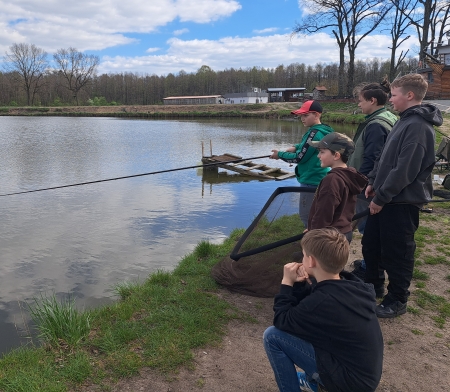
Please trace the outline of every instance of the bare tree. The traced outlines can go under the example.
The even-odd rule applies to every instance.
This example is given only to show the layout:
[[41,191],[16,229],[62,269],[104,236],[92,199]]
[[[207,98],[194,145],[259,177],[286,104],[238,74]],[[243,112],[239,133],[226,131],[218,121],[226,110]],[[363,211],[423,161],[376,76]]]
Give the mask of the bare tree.
[[71,47],[67,49],[59,49],[53,56],[60,69],[60,72],[66,81],[66,88],[71,91],[77,106],[79,105],[78,96],[79,92],[90,82],[95,74],[99,61],[99,57],[94,55],[88,55],[78,51],[76,48]]
[[[414,0],[410,2],[407,8],[402,7],[402,0],[391,0],[394,6],[399,9],[402,13],[416,29],[418,35],[419,45],[419,58],[422,62],[425,57],[425,53],[434,54],[437,44],[442,41],[445,31],[450,25],[448,18],[450,10],[450,0]],[[436,32],[438,35],[436,38]]]
[[33,105],[36,94],[42,85],[44,80],[43,77],[48,65],[46,58],[47,58],[47,53],[42,49],[37,47],[33,44],[28,44],[23,43],[19,44],[14,44],[9,47],[10,52],[6,52],[4,59],[5,63],[4,67],[8,72],[12,72],[20,81],[26,93],[28,106]]
[[[437,9],[435,13],[431,27],[432,40],[434,45],[431,52],[434,56],[436,53],[436,46],[443,41],[444,34],[446,33],[450,27],[450,19],[448,18],[450,11],[450,1],[447,0],[438,2]],[[437,37],[435,36],[437,32]]]
[[394,0],[395,2],[392,16],[390,19],[390,33],[392,40],[391,52],[389,75],[389,79],[391,82],[395,78],[401,64],[406,57],[409,51],[409,49],[405,51],[401,51],[399,56],[397,58],[397,50],[403,43],[411,37],[410,34],[406,36],[407,32],[411,25],[411,19],[408,17],[412,12],[411,4],[414,3],[414,0]]
[[303,0],[300,2],[308,11],[308,15],[299,23],[294,27],[293,34],[304,33],[310,34],[327,29],[331,29],[339,48],[339,61],[338,94],[340,96],[344,95],[345,73],[345,58],[346,48],[348,49],[349,61],[347,76],[346,94],[350,95],[353,88],[355,53],[359,44],[363,39],[377,28],[386,14],[390,6],[385,1],[379,0]]

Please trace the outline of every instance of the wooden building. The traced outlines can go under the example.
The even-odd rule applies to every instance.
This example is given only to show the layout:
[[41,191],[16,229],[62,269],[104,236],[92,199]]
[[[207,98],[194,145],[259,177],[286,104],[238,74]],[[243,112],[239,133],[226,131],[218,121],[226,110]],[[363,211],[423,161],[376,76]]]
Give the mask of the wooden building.
[[437,46],[437,52],[435,56],[425,53],[426,57],[424,62],[419,64],[418,73],[422,74],[428,82],[428,90],[426,98],[429,99],[450,99],[450,38],[447,43],[439,43]]
[[221,95],[211,95],[209,96],[185,96],[171,97],[163,98],[164,105],[192,105],[213,104],[220,104],[224,103],[224,97]]
[[306,88],[302,87],[303,88],[268,88],[267,90],[269,97],[269,102],[298,102],[303,100],[304,98]]
[[315,100],[321,100],[326,99],[326,94],[327,88],[324,86],[317,86],[313,89],[312,94],[312,98]]

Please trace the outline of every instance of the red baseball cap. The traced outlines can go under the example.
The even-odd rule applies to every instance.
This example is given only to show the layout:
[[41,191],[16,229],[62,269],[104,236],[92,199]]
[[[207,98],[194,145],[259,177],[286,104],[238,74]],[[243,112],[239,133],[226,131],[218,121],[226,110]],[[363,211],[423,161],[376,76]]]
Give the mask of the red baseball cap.
[[300,108],[291,112],[291,114],[298,115],[298,116],[312,112],[322,113],[323,109],[319,102],[314,100],[309,100],[305,102],[304,102]]

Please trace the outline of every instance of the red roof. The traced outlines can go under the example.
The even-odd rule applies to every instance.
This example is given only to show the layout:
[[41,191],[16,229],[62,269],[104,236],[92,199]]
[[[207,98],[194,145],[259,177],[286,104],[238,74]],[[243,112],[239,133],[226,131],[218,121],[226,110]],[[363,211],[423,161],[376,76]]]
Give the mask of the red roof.
[[313,89],[320,91],[327,91],[327,88],[324,86],[317,86]]

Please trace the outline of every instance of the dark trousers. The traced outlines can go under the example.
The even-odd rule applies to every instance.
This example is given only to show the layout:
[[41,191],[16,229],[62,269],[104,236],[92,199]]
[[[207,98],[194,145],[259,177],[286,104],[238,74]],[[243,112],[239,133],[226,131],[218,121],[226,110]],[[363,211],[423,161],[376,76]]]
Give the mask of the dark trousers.
[[409,294],[409,290],[414,268],[414,254],[416,247],[414,239],[414,234],[419,225],[419,208],[409,204],[386,204],[380,213],[368,216],[362,240],[362,251],[366,266],[365,282],[373,284],[377,288],[383,287],[385,278],[384,274],[385,270],[389,280],[387,297],[385,302],[399,301],[406,304]]

